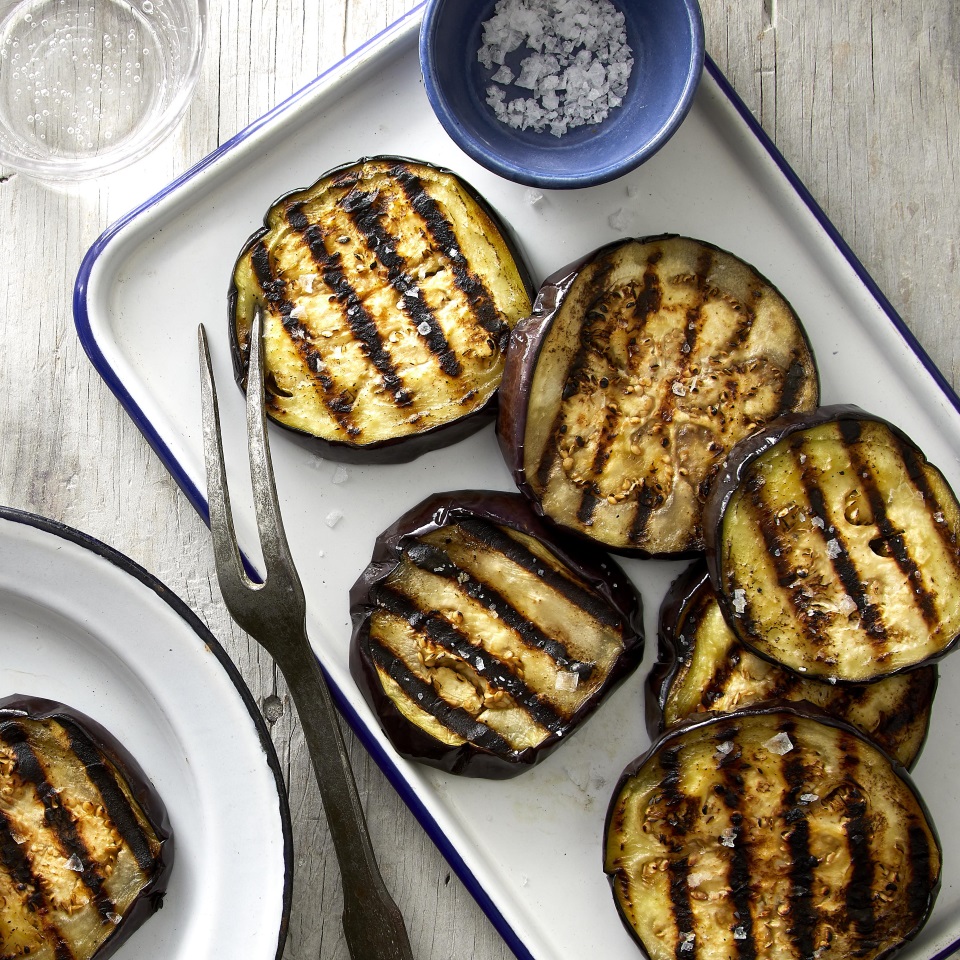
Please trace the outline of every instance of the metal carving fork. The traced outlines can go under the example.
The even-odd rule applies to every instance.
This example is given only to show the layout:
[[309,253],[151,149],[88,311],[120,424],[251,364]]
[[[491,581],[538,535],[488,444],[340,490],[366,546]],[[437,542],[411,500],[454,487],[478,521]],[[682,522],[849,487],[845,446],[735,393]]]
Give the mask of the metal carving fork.
[[203,436],[210,516],[217,572],[224,601],[235,621],[270,653],[285,678],[302,725],[313,764],[340,869],[344,902],[342,922],[349,953],[353,960],[413,960],[404,921],[380,876],[329,688],[306,635],[304,592],[292,559],[282,525],[266,428],[263,381],[262,316],[258,309],[251,332],[246,411],[250,468],[259,534],[265,569],[264,583],[254,583],[244,573],[236,540],[225,471],[215,385],[204,326],[199,327]]

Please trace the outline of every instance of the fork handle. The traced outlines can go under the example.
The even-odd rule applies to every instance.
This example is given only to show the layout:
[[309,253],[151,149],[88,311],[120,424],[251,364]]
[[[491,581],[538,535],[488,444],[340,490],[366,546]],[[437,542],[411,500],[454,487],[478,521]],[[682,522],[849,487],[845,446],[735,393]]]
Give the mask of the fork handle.
[[349,952],[353,960],[413,960],[410,944],[401,914],[383,882],[372,847],[364,815],[340,728],[338,715],[325,677],[315,656],[310,652],[278,663],[285,678],[304,731],[340,869],[344,901],[342,924]]

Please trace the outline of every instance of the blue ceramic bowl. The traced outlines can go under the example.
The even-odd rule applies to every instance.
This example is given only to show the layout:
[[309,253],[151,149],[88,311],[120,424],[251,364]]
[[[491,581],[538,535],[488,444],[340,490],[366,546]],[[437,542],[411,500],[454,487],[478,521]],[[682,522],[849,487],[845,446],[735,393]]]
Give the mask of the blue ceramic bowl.
[[492,16],[496,0],[427,0],[420,36],[420,60],[427,96],[443,127],[460,148],[483,166],[512,181],[541,188],[582,188],[613,180],[642,164],[666,143],[687,114],[702,72],[704,53],[703,25],[698,0],[613,0],[625,15],[627,38],[635,59],[625,99],[601,123],[573,128],[559,138],[548,131],[516,130],[498,119],[486,102],[486,92],[492,72],[476,59],[482,40],[482,24]]

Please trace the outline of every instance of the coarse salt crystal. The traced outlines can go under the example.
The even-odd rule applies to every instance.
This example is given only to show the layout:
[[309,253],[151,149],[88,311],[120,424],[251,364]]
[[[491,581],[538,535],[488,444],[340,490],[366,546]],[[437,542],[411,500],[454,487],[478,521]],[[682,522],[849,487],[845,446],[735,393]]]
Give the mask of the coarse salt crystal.
[[[621,104],[634,63],[633,53],[626,41],[625,17],[610,0],[498,0],[492,16],[485,22],[477,60],[492,72],[486,100],[499,120],[515,128],[548,131],[558,138],[577,125],[598,123]],[[519,73],[506,63],[507,57],[516,54]],[[508,89],[525,93],[508,96]]]
[[83,864],[80,858],[77,854],[72,854],[70,858],[66,860],[64,865],[66,869],[75,872],[82,873],[84,869]]
[[421,336],[426,336],[431,332],[431,327],[428,321],[424,320],[425,321],[420,322],[417,328],[418,332]]
[[773,753],[780,755],[784,755],[793,750],[794,745],[788,734],[784,732],[780,732],[766,741],[763,745],[766,749]]
[[814,793],[803,793],[798,798],[801,803],[806,804],[813,803],[819,800],[819,796]]
[[834,537],[826,542],[826,549],[827,555],[830,559],[834,559],[841,554],[841,548],[839,543]]
[[729,755],[734,749],[734,743],[731,741],[725,741],[717,745],[716,749],[716,753],[722,757]]
[[742,614],[745,612],[747,604],[745,590],[741,588],[733,590],[733,607],[736,614]]
[[305,309],[302,304],[296,304],[290,311],[289,316],[291,319],[296,320],[300,319],[305,313]]
[[839,609],[842,615],[848,616],[857,611],[858,606],[855,600],[851,597],[847,595],[844,595],[839,602]]
[[721,832],[720,839],[720,843],[725,846],[731,848],[735,846],[737,835],[737,830],[733,827],[728,827]]
[[815,516],[811,518],[811,524],[819,529],[824,529],[825,523],[823,519],[819,517]]
[[577,688],[579,679],[576,673],[562,672],[557,672],[555,679],[555,689],[567,692],[574,692]]

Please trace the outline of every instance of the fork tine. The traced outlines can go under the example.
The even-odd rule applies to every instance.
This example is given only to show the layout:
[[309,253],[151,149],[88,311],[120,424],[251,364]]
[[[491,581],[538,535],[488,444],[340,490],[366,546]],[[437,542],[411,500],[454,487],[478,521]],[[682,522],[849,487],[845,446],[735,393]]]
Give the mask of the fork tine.
[[244,571],[237,544],[225,468],[216,389],[206,332],[202,322],[198,328],[200,362],[202,428],[210,527],[213,541],[216,566],[223,595],[237,596],[254,586]]
[[293,599],[299,604],[303,603],[302,588],[285,534],[281,516],[266,424],[262,343],[263,309],[258,305],[255,311],[250,332],[250,351],[246,395],[246,410],[249,463],[258,528],[267,581],[274,577],[282,581],[283,586],[294,593]]

